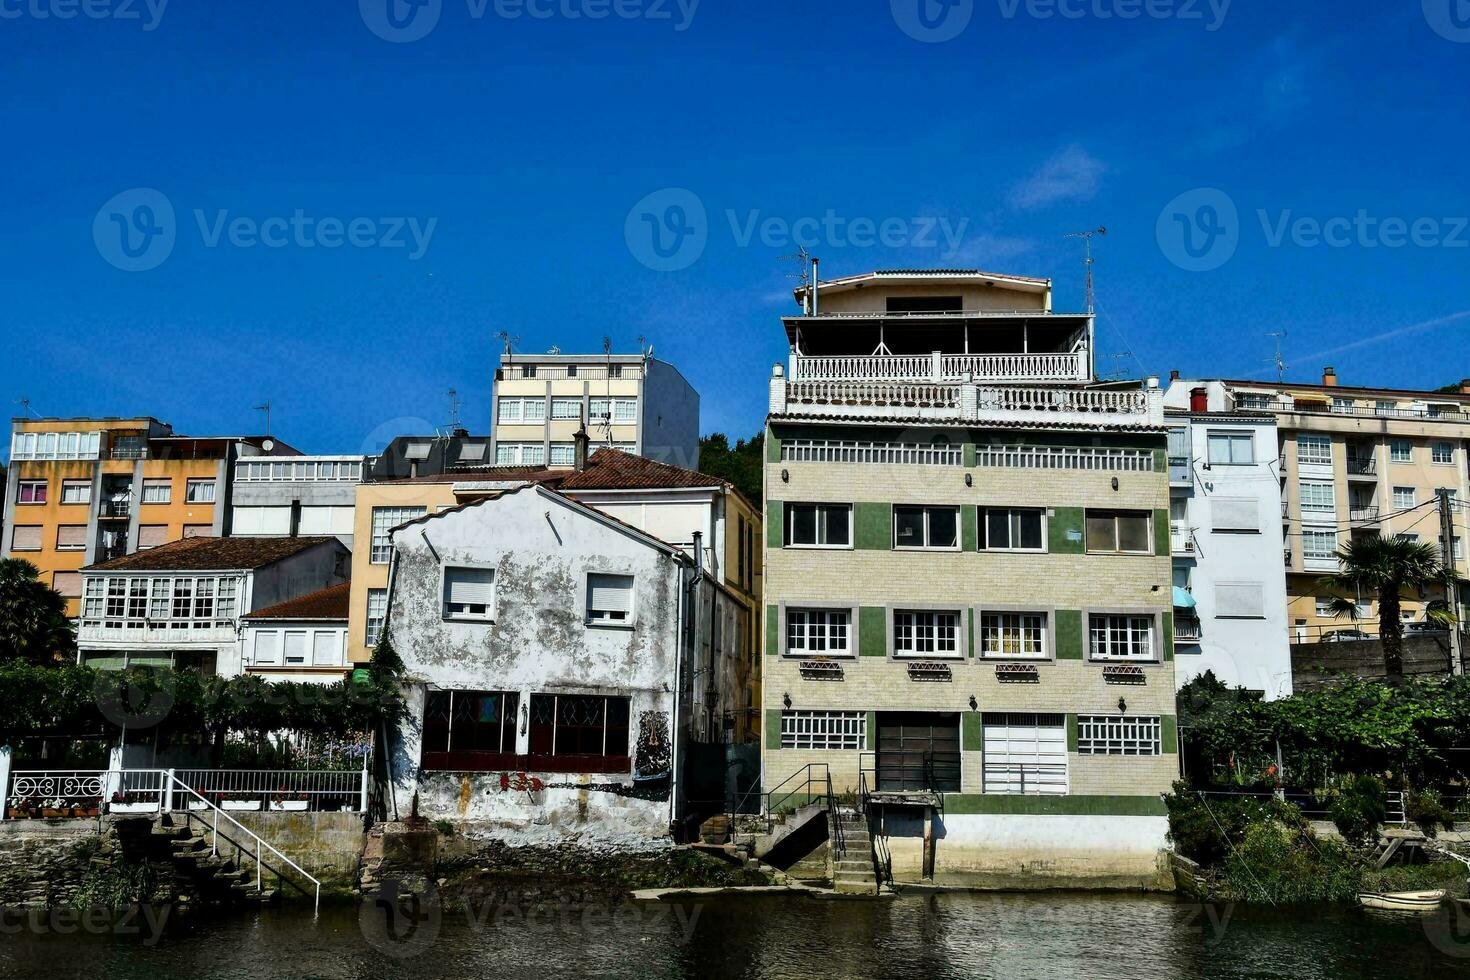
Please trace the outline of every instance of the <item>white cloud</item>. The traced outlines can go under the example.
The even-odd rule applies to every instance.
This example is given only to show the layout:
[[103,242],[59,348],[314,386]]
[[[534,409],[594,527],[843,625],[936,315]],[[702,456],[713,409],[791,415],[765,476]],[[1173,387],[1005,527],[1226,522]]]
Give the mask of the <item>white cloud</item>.
[[1029,210],[1065,201],[1086,201],[1095,196],[1099,188],[1101,177],[1107,170],[1106,165],[1089,154],[1079,145],[1074,144],[1066,147],[1051,157],[1033,174],[1013,187],[1008,198],[1010,204],[1017,209]]

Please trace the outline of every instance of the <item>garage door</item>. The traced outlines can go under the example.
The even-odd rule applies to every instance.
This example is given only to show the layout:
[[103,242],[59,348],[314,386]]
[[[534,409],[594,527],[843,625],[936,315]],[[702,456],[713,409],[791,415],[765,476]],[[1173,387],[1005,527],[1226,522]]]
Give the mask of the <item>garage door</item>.
[[1068,788],[1067,769],[1067,741],[1064,717],[1060,714],[984,713],[983,718],[983,789],[985,793],[1006,794],[1065,794]]
[[879,791],[917,791],[958,792],[960,788],[960,720],[958,714],[922,713],[880,713],[877,718],[877,781]]

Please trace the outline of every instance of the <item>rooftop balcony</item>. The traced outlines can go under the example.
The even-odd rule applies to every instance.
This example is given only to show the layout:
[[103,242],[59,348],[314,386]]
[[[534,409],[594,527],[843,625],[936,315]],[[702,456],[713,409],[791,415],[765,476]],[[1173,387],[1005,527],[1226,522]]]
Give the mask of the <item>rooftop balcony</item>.
[[825,416],[856,420],[924,421],[970,423],[1017,423],[1067,425],[1164,425],[1162,393],[1153,378],[1147,388],[1129,389],[1008,386],[986,386],[973,381],[798,380],[788,381],[783,367],[777,364],[770,382],[770,414],[780,416]]
[[818,356],[791,355],[790,378],[796,382],[819,381],[895,381],[953,383],[968,381],[1002,383],[1082,383],[1090,380],[1090,364],[1086,350],[1064,353],[947,354],[937,351],[924,355]]

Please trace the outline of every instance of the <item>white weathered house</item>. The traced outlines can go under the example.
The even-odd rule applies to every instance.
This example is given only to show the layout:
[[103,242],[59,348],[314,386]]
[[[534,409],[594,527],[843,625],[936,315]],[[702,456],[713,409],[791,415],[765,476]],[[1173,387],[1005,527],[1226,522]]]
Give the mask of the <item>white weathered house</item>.
[[[663,836],[684,817],[681,760],[708,692],[691,643],[713,586],[686,552],[620,520],[541,485],[534,484],[414,520],[394,530],[388,613],[389,634],[409,677],[409,718],[390,739],[391,810],[406,814],[416,792],[420,813],[516,828],[547,824],[555,830]],[[733,643],[716,656],[737,656]]]
[[242,672],[259,675],[268,682],[287,681],[328,684],[342,680],[352,666],[347,658],[348,615],[351,583],[345,582],[249,613],[242,619]]

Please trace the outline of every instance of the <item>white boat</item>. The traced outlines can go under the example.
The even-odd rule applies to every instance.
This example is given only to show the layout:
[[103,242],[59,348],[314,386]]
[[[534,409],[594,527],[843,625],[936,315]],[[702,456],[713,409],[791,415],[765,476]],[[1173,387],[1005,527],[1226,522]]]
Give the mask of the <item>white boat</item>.
[[1359,893],[1358,900],[1363,907],[1377,909],[1397,911],[1433,911],[1439,907],[1446,895],[1445,890],[1429,890],[1431,891],[1376,893]]

